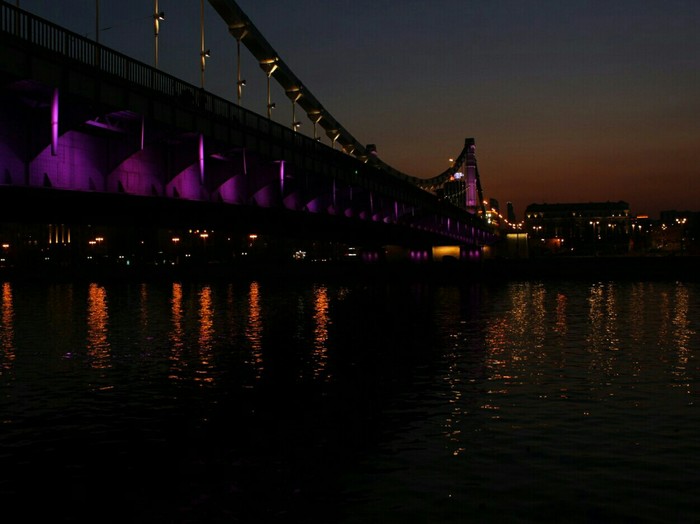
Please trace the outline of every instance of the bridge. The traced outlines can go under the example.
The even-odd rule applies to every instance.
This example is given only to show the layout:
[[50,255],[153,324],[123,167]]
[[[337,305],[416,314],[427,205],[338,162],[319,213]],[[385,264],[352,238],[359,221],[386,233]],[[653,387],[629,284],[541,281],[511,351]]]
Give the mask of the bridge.
[[[486,222],[473,138],[468,138],[452,166],[431,179],[422,179],[399,172],[379,159],[373,145],[363,145],[342,126],[297,77],[233,0],[209,0],[235,40],[239,63],[237,90],[241,100],[240,51],[243,44],[259,63],[268,81],[268,113],[262,116],[206,91],[203,86],[193,85],[2,1],[0,5],[0,81],[0,224],[40,224],[45,230],[33,244],[65,245],[78,242],[95,244],[96,240],[84,228],[100,225],[141,231],[160,228],[204,236],[215,230],[254,238],[261,234],[285,238],[320,239],[359,246],[367,260],[375,259],[390,245],[414,260],[431,260],[437,246],[452,246],[460,259],[479,259],[483,247],[497,240],[497,232]],[[299,133],[296,119],[286,127],[271,119],[270,82],[276,80],[297,109],[313,122],[313,137]],[[33,243],[14,229],[2,246]],[[154,21],[157,33],[159,15],[156,2]],[[330,145],[322,144],[321,132],[329,138]],[[202,73],[207,52],[202,47]]]

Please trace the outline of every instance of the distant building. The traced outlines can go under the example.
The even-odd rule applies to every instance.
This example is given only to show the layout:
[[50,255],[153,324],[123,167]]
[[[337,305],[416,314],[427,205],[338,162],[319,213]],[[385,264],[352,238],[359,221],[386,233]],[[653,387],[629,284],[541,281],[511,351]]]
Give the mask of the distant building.
[[661,212],[659,221],[650,228],[651,234],[649,244],[650,251],[662,254],[691,254],[696,255],[700,254],[700,212],[668,210]]
[[528,234],[530,251],[533,256],[558,254],[565,255],[623,254],[629,252],[630,246],[631,217],[628,203],[623,201],[615,202],[566,203],[548,204],[532,204],[527,207],[525,213],[525,230]]

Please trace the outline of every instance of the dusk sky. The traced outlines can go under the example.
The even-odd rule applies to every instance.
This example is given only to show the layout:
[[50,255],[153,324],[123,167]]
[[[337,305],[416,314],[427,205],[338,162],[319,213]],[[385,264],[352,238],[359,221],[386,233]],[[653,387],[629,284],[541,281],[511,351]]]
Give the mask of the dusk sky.
[[[305,85],[361,144],[375,143],[381,160],[414,177],[430,177],[442,172],[470,136],[476,139],[479,170],[485,197],[498,199],[502,208],[511,200],[520,219],[528,204],[627,200],[633,213],[656,217],[664,209],[700,211],[700,3],[696,0],[401,0],[357,0],[350,2],[307,0],[238,0],[239,5]],[[199,86],[200,4],[197,0],[159,0],[160,8],[167,14],[160,31],[159,68]],[[100,0],[100,42],[148,64],[154,63],[153,2],[148,0]],[[205,88],[235,102],[236,44],[216,12],[205,1],[205,41],[211,52],[205,75]],[[21,0],[20,7],[94,39],[96,2],[89,0]],[[244,107],[266,114],[266,75],[243,47]],[[277,104],[274,120],[291,124],[291,103],[275,84],[272,98]],[[312,133],[312,123],[305,118],[302,132]]]

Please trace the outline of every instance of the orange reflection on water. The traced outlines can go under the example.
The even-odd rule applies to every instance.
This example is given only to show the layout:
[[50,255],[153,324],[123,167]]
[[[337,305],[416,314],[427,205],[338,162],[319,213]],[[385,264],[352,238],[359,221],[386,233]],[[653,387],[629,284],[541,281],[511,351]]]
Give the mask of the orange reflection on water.
[[148,315],[148,289],[146,284],[142,282],[140,289],[140,316],[141,326],[144,332],[148,334],[148,326],[149,322]]
[[605,284],[599,283],[590,287],[588,300],[589,306],[589,329],[587,337],[589,348],[594,357],[591,362],[591,367],[605,370],[611,372],[614,364],[612,356],[603,352],[620,350],[621,342],[618,333],[618,306],[615,285],[611,283]]
[[688,288],[684,285],[679,283],[676,288],[675,299],[675,306],[672,319],[673,329],[673,338],[674,344],[679,352],[684,353],[686,356],[689,349],[689,341],[694,332],[690,327],[691,322],[688,318],[690,298]]
[[200,292],[199,297],[199,304],[200,308],[199,313],[200,322],[199,331],[199,343],[200,349],[210,350],[212,346],[212,342],[214,335],[213,307],[211,289],[209,286],[205,286]]
[[182,284],[175,282],[172,287],[171,306],[171,329],[169,335],[171,350],[169,358],[171,362],[169,378],[175,380],[181,379],[181,373],[183,370],[182,354],[183,350],[183,337],[184,333],[183,326],[182,293]]
[[675,306],[673,310],[673,315],[671,319],[672,327],[672,340],[674,348],[678,353],[676,367],[673,373],[678,379],[685,382],[679,385],[690,388],[688,381],[687,370],[689,362],[690,352],[690,340],[694,332],[690,326],[691,323],[688,317],[690,297],[687,287],[679,282],[676,287],[675,300]]
[[[524,282],[510,284],[508,292],[510,304],[501,315],[494,316],[486,325],[485,338],[487,352],[486,366],[488,385],[487,396],[479,407],[490,419],[498,419],[502,417],[501,412],[510,402],[508,398],[513,390],[525,383],[539,382],[543,367],[541,363],[549,357],[544,349],[546,336],[547,316],[546,300],[547,294],[543,284]],[[564,309],[565,301],[556,303]],[[566,311],[557,309],[558,313],[564,315]]]
[[87,353],[91,358],[91,366],[97,369],[102,369],[110,367],[110,345],[108,339],[108,321],[107,294],[105,288],[97,284],[93,283],[89,285],[88,296],[87,323]]
[[314,372],[314,377],[318,378],[322,375],[327,364],[327,343],[329,335],[328,327],[330,323],[329,310],[329,303],[328,288],[321,286],[314,288],[314,319],[315,323],[314,332],[314,348],[313,352]]
[[2,351],[0,365],[2,369],[10,369],[16,357],[14,345],[14,313],[12,289],[9,282],[4,282],[2,288],[2,301],[0,313],[0,350]]
[[211,287],[205,285],[199,293],[199,335],[198,340],[199,352],[199,360],[202,367],[197,370],[195,381],[209,383],[213,382],[214,378],[211,373],[212,367],[212,353],[214,334],[214,316]]
[[567,318],[566,314],[567,304],[567,296],[561,293],[559,293],[556,298],[556,314],[555,331],[561,336],[566,336],[568,329]]
[[245,332],[247,338],[250,344],[252,353],[252,362],[256,370],[256,378],[260,378],[263,369],[262,348],[263,327],[260,300],[260,292],[258,282],[254,281],[250,283],[249,292],[249,308],[248,321]]

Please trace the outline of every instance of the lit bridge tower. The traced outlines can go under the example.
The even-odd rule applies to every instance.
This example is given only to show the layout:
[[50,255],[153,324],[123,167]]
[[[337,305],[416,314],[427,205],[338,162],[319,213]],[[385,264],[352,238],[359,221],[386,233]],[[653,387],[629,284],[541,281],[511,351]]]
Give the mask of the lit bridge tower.
[[475,152],[476,148],[474,138],[466,138],[464,148],[460,154],[447,170],[433,178],[422,180],[414,180],[418,185],[439,195],[450,203],[475,215],[483,217],[485,213],[482,191]]
[[469,212],[476,214],[483,214],[483,195],[479,178],[475,150],[475,142],[473,138],[468,138],[465,142],[465,151],[464,170],[465,192],[466,200],[464,204]]

